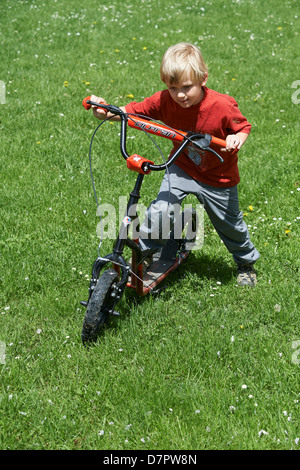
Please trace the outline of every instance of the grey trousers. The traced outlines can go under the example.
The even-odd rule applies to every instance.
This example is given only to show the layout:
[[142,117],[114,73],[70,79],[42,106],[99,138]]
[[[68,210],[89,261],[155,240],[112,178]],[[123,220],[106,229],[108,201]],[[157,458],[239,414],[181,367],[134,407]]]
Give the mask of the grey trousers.
[[151,204],[146,211],[144,221],[140,228],[140,247],[146,253],[150,250],[157,250],[166,243],[165,234],[162,234],[162,223],[158,223],[158,221],[168,222],[167,226],[174,227],[176,210],[173,210],[174,206],[180,205],[186,196],[189,194],[195,195],[204,208],[210,219],[216,231],[233,257],[236,264],[253,264],[259,257],[259,253],[251,242],[247,226],[244,221],[242,212],[239,209],[239,204],[237,186],[226,188],[222,188],[210,186],[195,180],[189,176],[180,168],[176,165],[172,165],[169,170],[165,174],[157,197]]

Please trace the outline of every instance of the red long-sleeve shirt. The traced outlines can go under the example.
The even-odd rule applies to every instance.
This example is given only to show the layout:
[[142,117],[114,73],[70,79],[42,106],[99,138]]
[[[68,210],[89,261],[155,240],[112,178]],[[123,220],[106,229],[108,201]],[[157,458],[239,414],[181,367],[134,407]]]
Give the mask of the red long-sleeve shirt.
[[[201,102],[187,109],[183,108],[172,99],[168,90],[160,91],[141,102],[132,102],[126,105],[126,112],[140,114],[160,121],[173,128],[188,132],[192,131],[204,134],[206,133],[225,140],[227,135],[241,132],[250,133],[251,125],[240,111],[234,98],[225,94],[221,94],[207,87],[203,87],[204,94]],[[206,184],[218,187],[231,187],[236,185],[240,180],[238,168],[238,159],[237,152],[221,152],[224,164],[216,156],[209,152],[200,152],[195,158],[195,151],[191,153],[188,146],[183,153],[178,157],[175,163],[192,177]],[[220,147],[211,145],[213,149],[220,153]],[[179,145],[174,143],[174,147],[171,151],[171,155]]]

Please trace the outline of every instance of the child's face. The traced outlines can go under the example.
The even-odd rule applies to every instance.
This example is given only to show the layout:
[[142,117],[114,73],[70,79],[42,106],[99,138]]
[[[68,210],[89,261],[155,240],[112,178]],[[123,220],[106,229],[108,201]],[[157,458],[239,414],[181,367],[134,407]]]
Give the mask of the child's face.
[[202,88],[206,82],[206,80],[201,83],[195,83],[189,79],[183,79],[182,81],[176,84],[171,85],[167,83],[166,84],[168,88],[170,94],[173,100],[181,106],[181,107],[186,109],[194,105],[198,104],[201,100],[203,96],[203,90]]

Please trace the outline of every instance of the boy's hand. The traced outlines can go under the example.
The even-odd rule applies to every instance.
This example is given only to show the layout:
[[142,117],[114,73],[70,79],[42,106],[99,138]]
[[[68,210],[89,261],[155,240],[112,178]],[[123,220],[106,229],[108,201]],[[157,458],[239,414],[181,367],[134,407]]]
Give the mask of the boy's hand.
[[236,134],[230,135],[228,135],[226,139],[226,150],[228,151],[239,150],[243,144],[244,144],[247,139],[249,134],[248,134],[241,132]]
[[[102,120],[107,117],[107,112],[105,109],[97,108],[94,104],[92,107],[94,116],[98,119],[101,120]],[[101,104],[107,104],[107,103],[103,98],[95,96],[96,95],[91,95],[90,100],[91,101]]]

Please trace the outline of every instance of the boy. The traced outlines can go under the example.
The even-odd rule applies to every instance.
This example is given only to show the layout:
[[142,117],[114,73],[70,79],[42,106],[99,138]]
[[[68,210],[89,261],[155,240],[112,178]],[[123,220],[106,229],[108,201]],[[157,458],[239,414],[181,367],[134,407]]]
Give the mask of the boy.
[[[183,130],[210,134],[226,140],[226,148],[222,155],[224,162],[220,162],[218,158],[210,153],[199,150],[192,146],[188,146],[166,173],[156,200],[152,202],[146,213],[146,221],[151,222],[151,214],[162,214],[163,221],[167,216],[173,224],[172,213],[168,209],[169,205],[181,203],[188,194],[194,194],[203,205],[214,227],[235,261],[238,273],[237,280],[239,285],[245,285],[253,287],[256,283],[256,275],[253,265],[259,257],[259,253],[250,240],[249,233],[239,208],[237,185],[239,181],[238,161],[237,152],[246,141],[252,126],[241,113],[235,100],[231,97],[214,91],[206,87],[208,71],[199,48],[189,43],[180,43],[168,48],[163,57],[160,71],[162,80],[168,89],[158,92],[141,102],[132,102],[121,109],[128,113],[140,114],[163,122],[171,127]],[[148,228],[151,224],[144,223],[141,229],[140,247],[147,255],[158,249],[156,237]],[[93,108],[94,116],[101,120],[112,115],[99,108]],[[106,104],[105,100],[92,95],[91,101]],[[173,153],[178,144],[174,144]],[[214,149],[220,153],[219,148]]]

